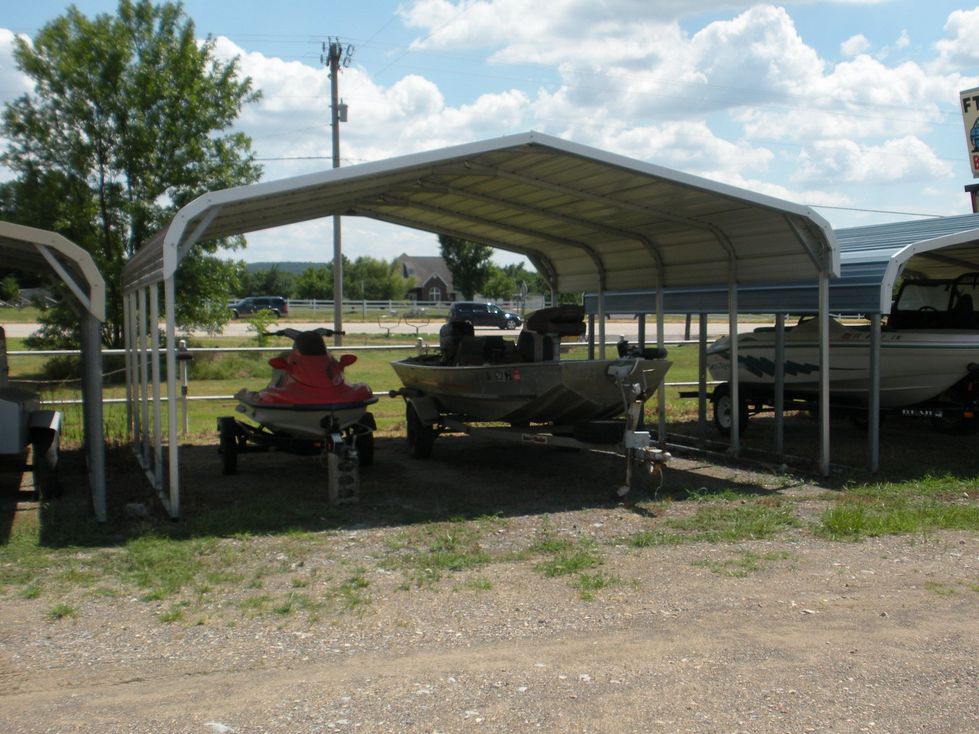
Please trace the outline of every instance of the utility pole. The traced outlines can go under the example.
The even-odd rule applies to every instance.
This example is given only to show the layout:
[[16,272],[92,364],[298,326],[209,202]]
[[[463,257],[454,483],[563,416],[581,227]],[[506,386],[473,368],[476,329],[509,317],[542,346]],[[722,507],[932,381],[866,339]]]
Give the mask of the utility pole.
[[[345,68],[349,66],[354,48],[351,44],[345,46],[337,39],[332,39],[328,45],[324,43],[322,49],[321,62],[329,65],[331,85],[332,159],[334,168],[340,167],[340,146],[339,123],[347,121],[347,105],[338,100],[338,78],[341,65]],[[343,274],[341,236],[341,217],[334,214],[333,221],[334,242],[333,247],[334,311],[334,343],[337,347],[342,345]]]

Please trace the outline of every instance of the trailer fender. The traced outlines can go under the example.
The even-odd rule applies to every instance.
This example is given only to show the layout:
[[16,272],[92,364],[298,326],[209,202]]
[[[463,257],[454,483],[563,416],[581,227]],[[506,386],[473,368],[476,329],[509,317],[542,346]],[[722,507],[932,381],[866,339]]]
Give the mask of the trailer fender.
[[62,419],[62,413],[59,411],[45,410],[37,410],[31,412],[29,416],[29,429],[46,429],[58,433],[60,432],[60,426]]
[[414,397],[406,397],[407,402],[413,407],[420,421],[425,424],[434,424],[439,421],[440,414],[437,402],[432,397],[423,395]]

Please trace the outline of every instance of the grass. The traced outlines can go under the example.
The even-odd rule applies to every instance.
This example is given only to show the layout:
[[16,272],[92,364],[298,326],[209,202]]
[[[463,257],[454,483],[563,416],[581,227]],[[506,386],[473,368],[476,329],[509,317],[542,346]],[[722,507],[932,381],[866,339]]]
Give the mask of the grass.
[[733,557],[720,560],[711,558],[695,560],[691,565],[708,569],[717,575],[741,578],[746,577],[762,568],[763,564],[792,558],[790,553],[782,551],[770,552],[760,554],[750,551],[742,551]]
[[927,477],[922,480],[905,483],[886,483],[850,488],[839,500],[824,510],[813,529],[818,536],[836,541],[858,541],[868,537],[902,534],[925,534],[938,530],[979,530],[979,505],[974,501],[977,493],[974,483],[963,485],[961,480],[953,477]]
[[475,569],[490,563],[493,559],[480,545],[483,530],[478,521],[471,522],[453,521],[423,524],[409,527],[389,541],[389,549],[393,555],[385,562],[388,567],[400,570],[410,583],[418,587],[431,587],[447,573]]
[[[36,515],[17,520],[0,546],[0,600],[8,593],[39,602],[51,622],[81,614],[92,599],[135,598],[160,607],[155,616],[161,624],[194,624],[210,617],[204,610],[225,592],[248,593],[226,616],[288,618],[304,614],[310,620],[362,610],[372,602],[371,573],[375,568],[400,572],[404,589],[488,591],[501,585],[492,569],[500,563],[526,563],[545,578],[564,578],[584,601],[594,600],[600,592],[623,582],[602,570],[606,549],[584,537],[557,534],[547,514],[540,516],[537,536],[522,553],[489,551],[486,539],[509,521],[498,516],[432,521],[416,510],[385,519],[400,525],[390,531],[379,557],[363,559],[363,567],[349,568],[332,580],[317,576],[300,563],[312,555],[328,557],[337,529],[349,526],[351,514],[299,496],[285,503],[273,491],[217,503],[175,525],[148,521],[120,521],[105,527],[95,524],[87,508],[58,501],[46,507],[44,527]],[[668,545],[722,545],[809,535],[834,542],[858,542],[869,537],[899,534],[928,535],[940,530],[979,531],[979,490],[974,477],[927,476],[908,482],[854,484],[815,499],[822,507],[803,516],[795,505],[777,493],[751,494],[733,483],[716,490],[677,491],[673,499],[661,501],[643,529],[619,541],[638,554]],[[267,355],[229,354],[195,359],[190,395],[230,395],[241,387],[261,388],[268,379]],[[694,560],[694,564],[723,576],[744,576],[789,557],[736,549],[729,557]],[[405,353],[387,350],[361,353],[348,378],[372,384],[377,392],[396,383],[389,362]],[[216,417],[233,413],[232,401],[191,402],[190,429],[191,440],[213,442]],[[404,402],[383,398],[373,409],[382,433],[403,432]],[[696,379],[696,346],[671,347],[672,381]],[[117,443],[125,440],[125,409],[120,405],[105,405],[108,436]],[[65,405],[64,444],[69,448],[80,443],[81,407]],[[23,379],[44,366],[38,357],[11,359],[14,376]],[[979,589],[974,585],[930,587],[936,595]],[[47,392],[52,398],[76,395],[70,388],[56,387]],[[687,403],[670,400],[668,414],[682,415]],[[232,344],[224,339],[200,339],[201,345]],[[105,397],[122,396],[122,387],[111,386]],[[379,336],[372,343],[392,343]],[[12,338],[10,349],[21,348]]]

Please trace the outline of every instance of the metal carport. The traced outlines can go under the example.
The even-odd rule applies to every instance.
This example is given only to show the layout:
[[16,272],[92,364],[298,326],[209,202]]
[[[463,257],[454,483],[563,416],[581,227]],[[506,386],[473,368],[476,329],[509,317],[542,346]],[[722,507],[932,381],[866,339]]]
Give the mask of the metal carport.
[[[979,214],[964,215],[840,229],[835,231],[840,257],[840,275],[829,283],[829,311],[835,314],[866,316],[871,322],[871,380],[879,385],[879,360],[881,317],[889,312],[895,285],[904,274],[925,278],[952,278],[964,272],[979,272]],[[700,287],[665,287],[660,301],[656,289],[605,293],[605,311],[612,313],[646,314],[659,311],[675,314],[726,312],[727,288],[723,285]],[[812,282],[781,281],[739,285],[738,298],[742,313],[776,314],[777,319],[785,315],[813,313],[819,310],[818,292]],[[872,391],[869,413],[869,468],[875,472],[879,467],[879,397]],[[585,300],[588,312],[597,313],[597,296],[589,293]],[[776,427],[777,452],[781,449],[779,431]]]
[[105,283],[89,253],[57,233],[7,222],[0,220],[0,251],[5,266],[24,271],[39,273],[52,273],[64,283],[74,297],[80,317],[84,433],[87,455],[89,480],[95,514],[98,521],[106,521],[105,453],[102,402],[102,386],[101,325],[105,317]]
[[[182,208],[165,228],[144,244],[124,269],[123,285],[126,296],[128,368],[132,384],[134,448],[172,516],[179,515],[179,479],[177,450],[168,455],[169,495],[164,495],[160,401],[160,346],[155,325],[159,310],[158,284],[163,283],[167,320],[167,383],[170,447],[177,447],[175,325],[173,321],[174,277],[179,260],[195,242],[336,215],[361,216],[422,230],[456,236],[526,255],[556,291],[615,290],[728,283],[732,322],[738,313],[736,284],[810,277],[824,296],[829,277],[839,273],[839,260],[830,226],[821,217],[804,207],[533,132],[291,178],[207,193]],[[599,319],[600,339],[604,350],[604,319]],[[598,314],[604,315],[604,300],[598,297]],[[828,435],[822,441],[828,467]],[[154,416],[150,419],[150,384]]]

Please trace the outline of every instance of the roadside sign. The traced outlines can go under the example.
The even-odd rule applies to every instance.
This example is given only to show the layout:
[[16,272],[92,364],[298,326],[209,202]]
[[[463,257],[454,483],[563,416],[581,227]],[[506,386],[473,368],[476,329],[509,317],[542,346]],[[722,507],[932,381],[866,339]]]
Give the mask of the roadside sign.
[[967,144],[972,172],[974,178],[979,178],[979,87],[960,92],[960,98]]

